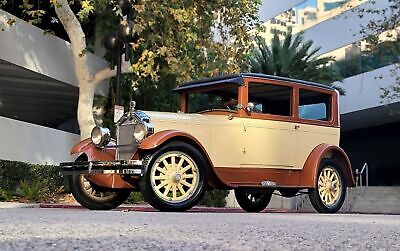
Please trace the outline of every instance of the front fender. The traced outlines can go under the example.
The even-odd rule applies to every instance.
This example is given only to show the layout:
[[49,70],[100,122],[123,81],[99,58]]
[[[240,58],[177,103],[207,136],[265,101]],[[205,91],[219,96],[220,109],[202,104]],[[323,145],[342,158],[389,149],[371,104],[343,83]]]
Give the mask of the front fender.
[[100,149],[95,146],[92,142],[91,139],[85,139],[72,147],[71,151],[70,149],[70,155],[75,154],[84,153],[87,157],[89,162],[90,161],[115,160],[115,149]]
[[197,148],[201,152],[208,163],[210,168],[206,168],[206,173],[209,185],[212,187],[219,187],[224,188],[228,186],[221,178],[218,174],[206,150],[202,144],[193,136],[185,132],[177,130],[163,130],[165,131],[160,131],[150,136],[141,142],[138,148],[140,150],[150,150],[155,149],[159,147],[170,140],[174,139],[175,140],[180,140],[190,144]]
[[156,133],[143,140],[139,146],[139,149],[144,150],[148,150],[156,148],[164,143],[169,140],[176,137],[185,138],[189,139],[194,142],[200,147],[204,150],[203,146],[201,144],[196,138],[189,134],[188,133],[176,130],[165,130]]
[[[85,154],[89,161],[104,161],[115,160],[115,149],[100,149],[95,146],[90,139],[86,139],[73,146],[70,152],[72,154]],[[87,179],[99,186],[107,188],[120,189],[132,189],[136,187],[122,179],[121,175],[109,174],[98,174],[96,175],[88,175]]]
[[348,157],[344,151],[344,150],[337,146],[328,144],[321,144],[315,147],[308,157],[305,163],[302,171],[300,175],[300,185],[308,187],[315,187],[320,164],[323,158],[329,158],[338,163],[342,170],[345,177],[346,185],[350,187],[356,186],[353,177],[351,164]]

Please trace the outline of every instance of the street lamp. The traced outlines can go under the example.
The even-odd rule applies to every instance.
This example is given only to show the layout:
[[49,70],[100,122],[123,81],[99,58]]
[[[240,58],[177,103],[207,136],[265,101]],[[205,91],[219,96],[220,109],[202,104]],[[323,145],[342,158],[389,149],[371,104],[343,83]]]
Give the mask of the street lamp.
[[112,56],[110,65],[113,70],[116,64],[117,68],[116,81],[116,99],[115,106],[122,106],[120,94],[121,86],[121,76],[122,54],[124,51],[125,55],[125,61],[130,61],[130,52],[129,43],[134,42],[137,37],[133,29],[133,23],[127,20],[132,8],[130,0],[117,0],[117,4],[121,11],[122,15],[120,22],[118,31],[109,33],[105,36],[104,43],[105,48],[111,52],[113,56]]

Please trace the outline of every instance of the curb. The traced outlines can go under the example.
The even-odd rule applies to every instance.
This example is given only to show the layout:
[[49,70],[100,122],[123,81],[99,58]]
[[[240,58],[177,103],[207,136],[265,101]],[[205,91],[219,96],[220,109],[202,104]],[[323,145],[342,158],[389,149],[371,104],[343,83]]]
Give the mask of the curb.
[[[245,211],[240,208],[210,207],[194,207],[186,212],[206,213],[245,213]],[[113,210],[114,211],[124,211],[147,212],[157,212],[159,211],[150,206],[146,205],[135,205],[131,206],[127,205],[123,205]],[[88,210],[80,205],[74,204],[54,204],[42,203],[38,205],[40,208],[67,209],[73,209]],[[278,209],[266,209],[261,213],[297,213],[292,210]]]
[[0,209],[4,209],[21,208],[40,208],[40,204],[34,203],[29,203],[11,202],[0,202]]

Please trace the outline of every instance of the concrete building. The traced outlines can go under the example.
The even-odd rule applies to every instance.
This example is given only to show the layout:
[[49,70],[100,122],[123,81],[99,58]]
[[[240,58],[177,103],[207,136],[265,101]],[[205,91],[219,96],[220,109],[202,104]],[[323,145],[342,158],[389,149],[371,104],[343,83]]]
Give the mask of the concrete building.
[[[32,163],[53,164],[72,159],[69,153],[71,146],[79,140],[76,116],[78,93],[78,84],[75,76],[71,50],[68,42],[49,34],[0,9],[0,22],[1,26],[0,37],[0,130],[2,134],[2,144],[0,144],[0,159],[23,161]],[[90,55],[90,64],[94,72],[107,66],[107,62],[94,55]],[[108,89],[106,82],[97,88],[97,94],[106,96]],[[7,20],[16,20],[11,26],[7,24]]]
[[[363,17],[359,17],[357,11],[353,11],[356,6],[367,9],[382,9],[389,6],[390,1],[386,0],[379,1],[339,0],[282,1],[278,4],[272,0],[264,0],[260,15],[265,24],[267,31],[269,26],[274,27],[270,22],[290,10],[296,23],[292,27],[294,34],[303,30],[305,40],[313,40],[315,45],[321,47],[319,55],[326,55],[335,56],[346,71],[344,82],[336,84],[345,89],[346,95],[341,97],[340,103],[342,127],[342,134],[341,145],[348,152],[354,169],[361,169],[364,163],[369,163],[369,185],[400,185],[400,165],[396,157],[397,150],[400,146],[400,100],[385,100],[381,98],[383,88],[387,88],[396,84],[396,76],[391,73],[396,68],[395,62],[399,63],[399,51],[389,60],[383,59],[381,54],[374,57],[370,55],[362,56],[367,47],[364,41],[364,35],[360,33],[361,27],[373,19],[383,18],[373,13],[365,13]],[[399,38],[396,31],[389,40],[398,44]],[[265,38],[269,37],[273,34],[267,34]],[[386,15],[392,15],[388,11]]]

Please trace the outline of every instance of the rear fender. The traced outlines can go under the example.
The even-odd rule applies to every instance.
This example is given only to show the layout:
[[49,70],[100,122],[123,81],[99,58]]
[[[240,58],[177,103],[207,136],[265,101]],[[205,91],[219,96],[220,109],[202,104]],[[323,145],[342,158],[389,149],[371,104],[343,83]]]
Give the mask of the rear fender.
[[326,158],[330,159],[336,163],[340,166],[344,175],[346,186],[351,187],[355,186],[351,165],[348,157],[344,151],[340,147],[333,145],[325,144],[321,144],[315,147],[308,157],[302,171],[300,175],[300,186],[309,187],[315,187],[318,173],[321,161]]

